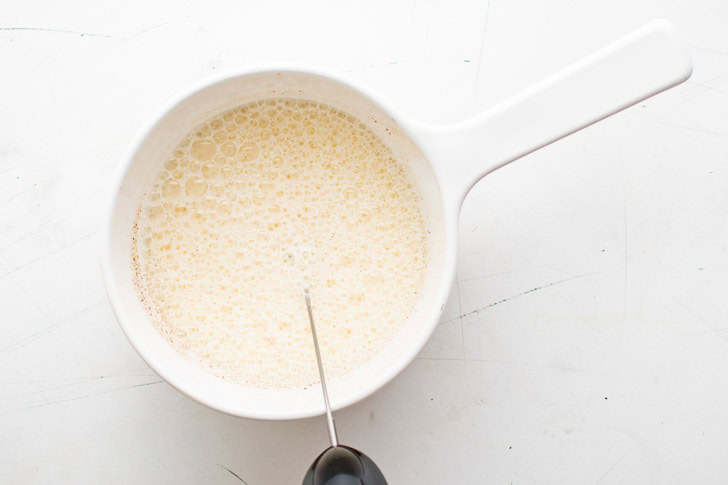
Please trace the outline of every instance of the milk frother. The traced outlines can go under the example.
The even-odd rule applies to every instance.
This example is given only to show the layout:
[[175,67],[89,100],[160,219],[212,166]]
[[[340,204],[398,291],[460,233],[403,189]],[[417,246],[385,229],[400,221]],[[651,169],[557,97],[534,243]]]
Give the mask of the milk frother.
[[318,456],[304,477],[303,485],[388,485],[379,468],[368,456],[353,448],[339,444],[329,400],[328,393],[313,315],[309,289],[305,288],[304,293],[316,356],[326,411],[328,429],[331,446]]

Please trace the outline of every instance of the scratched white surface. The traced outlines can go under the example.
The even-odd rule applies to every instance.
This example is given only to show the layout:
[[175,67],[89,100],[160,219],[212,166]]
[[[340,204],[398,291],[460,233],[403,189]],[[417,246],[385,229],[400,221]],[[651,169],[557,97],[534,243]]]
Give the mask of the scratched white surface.
[[438,330],[416,361],[389,386],[363,402],[337,414],[341,439],[375,457],[392,484],[716,484],[728,482],[728,39],[728,3],[722,0],[588,2],[523,0],[331,2],[131,2],[112,8],[101,2],[4,1],[0,7],[0,469],[1,483],[241,483],[226,467],[250,485],[295,484],[327,441],[322,419],[275,423],[244,420],[214,412],[183,397],[148,369],[126,342],[107,303],[99,269],[99,225],[111,175],[135,132],[170,96],[213,72],[257,62],[289,61],[310,62],[351,72],[423,120],[452,122],[484,109],[653,18],[666,17],[682,30],[691,46],[696,70],[689,82],[501,170],[477,184],[462,210],[459,277]]

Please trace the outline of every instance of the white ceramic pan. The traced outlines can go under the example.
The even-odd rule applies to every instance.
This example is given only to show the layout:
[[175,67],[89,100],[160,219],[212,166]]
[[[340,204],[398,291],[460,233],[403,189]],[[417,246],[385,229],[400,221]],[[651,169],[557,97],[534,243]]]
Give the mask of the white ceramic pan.
[[361,400],[384,385],[407,366],[426,343],[438,321],[454,277],[459,210],[466,194],[479,179],[504,165],[629,106],[686,80],[692,74],[689,53],[674,28],[666,21],[655,21],[502,103],[470,119],[454,125],[438,126],[419,123],[399,111],[396,106],[355,82],[334,73],[290,66],[243,70],[206,81],[170,103],[162,113],[141,132],[123,161],[106,222],[103,261],[105,282],[114,311],[130,342],[152,369],[173,386],[199,402],[229,414],[260,419],[295,419],[324,413],[319,386],[306,389],[266,390],[228,383],[209,374],[182,358],[153,328],[135,293],[132,278],[130,239],[135,215],[141,199],[169,153],[187,132],[214,115],[238,105],[268,97],[296,97],[326,103],[355,116],[379,135],[409,172],[416,187],[422,195],[429,233],[429,267],[421,301],[390,343],[367,364],[328,384],[333,407],[340,408]]

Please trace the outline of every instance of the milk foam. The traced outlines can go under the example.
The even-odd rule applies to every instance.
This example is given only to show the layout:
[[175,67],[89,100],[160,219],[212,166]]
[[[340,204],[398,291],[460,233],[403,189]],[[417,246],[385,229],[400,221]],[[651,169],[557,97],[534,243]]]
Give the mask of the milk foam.
[[222,379],[260,387],[285,388],[306,386],[319,381],[302,287],[310,286],[321,351],[328,377],[340,376],[367,361],[391,338],[411,312],[419,296],[426,267],[426,233],[419,197],[402,167],[379,138],[354,117],[328,106],[303,100],[271,99],[234,108],[207,122],[186,136],[169,157],[142,203],[132,239],[138,291],[159,330],[179,352]]

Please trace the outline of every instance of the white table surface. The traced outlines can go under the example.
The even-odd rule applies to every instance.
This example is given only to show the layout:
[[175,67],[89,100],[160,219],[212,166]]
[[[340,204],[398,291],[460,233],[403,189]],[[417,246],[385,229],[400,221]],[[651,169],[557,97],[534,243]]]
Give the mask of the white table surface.
[[112,9],[102,1],[10,1],[0,8],[0,483],[241,483],[227,468],[249,485],[295,484],[328,441],[323,418],[291,422],[257,422],[219,414],[186,398],[158,378],[138,357],[122,334],[107,301],[99,267],[99,228],[112,174],[134,134],[171,96],[211,73],[259,62],[308,62],[347,71],[425,121],[453,122],[486,108],[654,18],[667,17],[684,33],[694,55],[694,74],[688,82],[515,163],[481,181],[467,197],[460,222],[461,243],[457,279],[442,321],[426,349],[398,378],[374,396],[337,414],[340,438],[374,457],[392,484],[720,484],[728,481],[728,1],[621,0],[612,2],[562,0],[234,2],[130,2]]

